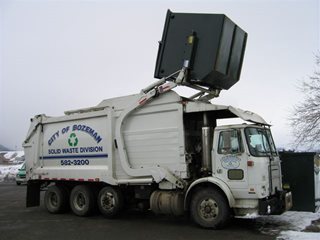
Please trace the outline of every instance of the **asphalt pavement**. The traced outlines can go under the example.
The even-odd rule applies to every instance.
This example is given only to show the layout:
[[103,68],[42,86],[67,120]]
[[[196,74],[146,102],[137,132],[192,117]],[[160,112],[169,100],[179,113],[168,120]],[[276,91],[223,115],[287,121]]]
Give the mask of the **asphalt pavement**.
[[276,236],[265,235],[259,232],[259,228],[254,220],[246,219],[234,219],[224,230],[210,230],[202,229],[193,224],[188,217],[157,216],[150,212],[145,213],[134,211],[126,212],[119,218],[112,220],[106,219],[100,215],[96,214],[90,217],[77,217],[70,212],[63,214],[52,214],[48,213],[43,205],[43,197],[40,207],[25,208],[26,189],[26,185],[18,186],[13,183],[0,183],[0,240],[20,239],[24,240],[33,239],[31,240],[43,239],[47,240],[54,239],[75,239],[79,240],[84,239],[88,240],[95,239],[114,240],[121,239],[140,240],[144,239],[149,240],[168,240],[172,239],[177,240],[206,240],[204,239],[217,240],[221,239],[254,240],[275,239]]

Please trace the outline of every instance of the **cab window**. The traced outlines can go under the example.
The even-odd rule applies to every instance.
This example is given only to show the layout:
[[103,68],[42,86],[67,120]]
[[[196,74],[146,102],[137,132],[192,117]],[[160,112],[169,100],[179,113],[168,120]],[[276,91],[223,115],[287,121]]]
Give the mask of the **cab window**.
[[235,130],[229,130],[220,132],[219,136],[218,151],[219,154],[236,154],[242,152],[241,137],[240,133],[238,130],[234,129]]

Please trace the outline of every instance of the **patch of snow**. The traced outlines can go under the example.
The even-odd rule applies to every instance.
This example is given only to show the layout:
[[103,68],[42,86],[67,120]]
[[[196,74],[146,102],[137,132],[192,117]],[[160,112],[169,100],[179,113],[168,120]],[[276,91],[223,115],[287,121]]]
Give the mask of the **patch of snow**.
[[320,219],[320,212],[313,213],[311,212],[305,212],[289,211],[280,215],[260,216],[255,219],[256,223],[260,232],[267,235],[279,235],[276,240],[311,240],[320,239],[320,233],[308,232],[300,232],[307,227],[311,225],[312,221],[315,220]]
[[3,155],[6,160],[7,158],[7,162],[11,164],[18,164],[23,162],[25,158],[24,157],[24,151],[10,151],[6,152],[2,152]]
[[[262,233],[274,235],[278,234],[282,231],[286,231],[290,230],[295,231],[299,231],[304,230],[307,226],[311,225],[312,221],[320,218],[320,213],[304,212],[290,211],[288,211],[280,215],[261,216],[256,219],[256,221],[260,227],[259,229]],[[319,234],[319,238],[320,240],[320,236]]]
[[3,166],[5,165],[0,165],[0,182],[9,181],[14,181],[17,173],[18,173],[18,169],[20,169],[21,168],[23,164],[19,164],[19,165],[9,165]]
[[259,215],[256,213],[248,213],[244,216],[236,216],[236,218],[249,219],[255,219],[260,216],[261,215]]
[[11,151],[7,152],[4,156],[5,158],[10,159],[18,157],[23,157],[24,155],[24,151]]
[[283,231],[277,238],[277,240],[315,240],[320,239],[320,233],[301,232],[293,231]]

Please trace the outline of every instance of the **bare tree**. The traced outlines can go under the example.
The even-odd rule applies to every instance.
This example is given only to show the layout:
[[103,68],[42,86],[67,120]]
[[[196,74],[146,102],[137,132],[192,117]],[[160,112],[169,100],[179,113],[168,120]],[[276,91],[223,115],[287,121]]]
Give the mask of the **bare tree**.
[[295,139],[296,147],[302,146],[307,147],[310,149],[320,145],[320,51],[316,56],[316,69],[313,74],[314,75],[309,76],[307,80],[302,81],[300,88],[304,95],[303,101],[294,106],[294,108],[290,118],[290,123],[292,128]]

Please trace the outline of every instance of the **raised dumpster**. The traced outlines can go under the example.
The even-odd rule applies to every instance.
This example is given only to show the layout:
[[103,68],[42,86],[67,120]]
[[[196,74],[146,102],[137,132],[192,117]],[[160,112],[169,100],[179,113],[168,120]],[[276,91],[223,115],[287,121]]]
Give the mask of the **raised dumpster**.
[[206,86],[215,89],[228,89],[234,85],[239,79],[246,45],[247,33],[238,26],[226,16],[223,14],[203,14],[175,13],[168,10],[162,39],[160,42],[155,72],[155,77],[160,78],[165,77],[180,69],[183,66],[189,68],[188,83]]

